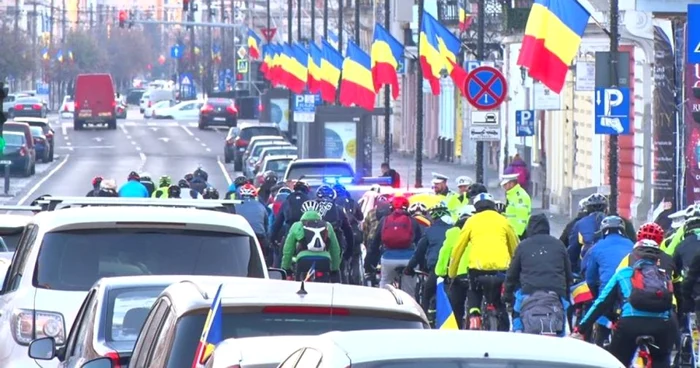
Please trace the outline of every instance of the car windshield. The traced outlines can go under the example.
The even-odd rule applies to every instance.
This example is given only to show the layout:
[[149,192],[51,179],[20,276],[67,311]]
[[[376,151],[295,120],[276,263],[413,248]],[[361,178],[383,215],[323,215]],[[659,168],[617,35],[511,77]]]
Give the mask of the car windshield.
[[[339,315],[300,313],[236,313],[234,308],[233,310],[224,310],[222,325],[222,339],[290,335],[316,335],[331,331],[344,331],[390,329],[424,329],[423,323],[415,319],[404,319],[367,316],[367,311],[363,311],[363,315]],[[208,310],[201,310],[200,313],[186,315],[177,322],[175,337],[170,353],[167,368],[189,368],[194,358],[195,351],[206,319]]]
[[54,290],[79,291],[87,291],[96,280],[105,277],[149,275],[206,275],[221,276],[264,277],[263,263],[260,258],[257,246],[253,239],[245,235],[207,231],[160,229],[126,228],[106,228],[104,229],[76,230],[47,233],[43,240],[37,261],[34,286]]
[[119,289],[109,292],[108,300],[107,323],[105,335],[106,340],[110,342],[135,342],[149,312],[154,302],[167,285],[161,286],[154,286]]
[[278,174],[283,173],[280,175],[283,175],[292,160],[291,158],[289,159],[283,159],[273,160],[267,161],[267,163],[263,170],[263,171],[267,171],[269,170],[273,171]]
[[261,154],[261,157],[281,155],[296,155],[298,151],[297,147],[296,147],[289,145],[290,146],[285,146],[285,148],[276,148],[270,149],[269,146],[266,151]]
[[30,129],[33,136],[42,136],[44,135],[43,130],[41,127],[30,126]]
[[38,104],[42,102],[38,99],[34,98],[21,98],[15,101],[18,104]]
[[247,127],[249,128],[242,129],[240,133],[240,138],[244,140],[249,140],[256,136],[279,136],[281,131],[276,127]]
[[24,229],[24,227],[0,227],[0,235],[5,243],[9,251],[15,251]]
[[233,100],[220,98],[215,98],[213,99],[209,99],[205,102],[208,104],[217,107],[226,107],[233,104]]
[[414,359],[401,359],[359,363],[353,363],[352,367],[363,368],[593,368],[597,366],[589,365],[584,362],[575,363],[538,361],[534,360],[504,359],[494,359],[490,358],[486,359],[460,358],[436,358]]
[[347,163],[325,163],[321,162],[309,163],[301,163],[297,162],[292,165],[289,171],[288,179],[297,180],[303,176],[330,176],[351,177],[355,177],[352,169]]
[[3,135],[4,138],[6,143],[6,146],[22,146],[24,143],[24,135],[20,134],[9,134],[6,131]]
[[271,143],[260,144],[256,145],[251,153],[251,157],[255,158],[259,157],[263,150],[270,147],[275,146],[282,145],[286,146],[289,144],[283,142],[277,143],[269,142]]
[[152,107],[157,108],[161,108],[170,107],[170,101],[168,100],[165,100],[158,102]]

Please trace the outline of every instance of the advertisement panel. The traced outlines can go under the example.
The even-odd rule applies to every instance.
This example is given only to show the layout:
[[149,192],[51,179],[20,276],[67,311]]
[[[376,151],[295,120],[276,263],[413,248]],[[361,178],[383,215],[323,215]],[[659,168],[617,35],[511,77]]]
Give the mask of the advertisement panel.
[[356,169],[357,135],[357,124],[353,122],[334,122],[325,124],[325,158],[341,158],[350,163],[354,170]]
[[686,129],[686,145],[685,150],[686,168],[685,172],[686,196],[687,204],[700,203],[700,64],[686,64],[685,72],[684,91],[685,100],[684,109],[684,121]]
[[283,132],[289,132],[289,118],[290,114],[289,109],[289,102],[288,98],[274,98],[270,100],[270,116],[271,122],[278,124],[278,125]]

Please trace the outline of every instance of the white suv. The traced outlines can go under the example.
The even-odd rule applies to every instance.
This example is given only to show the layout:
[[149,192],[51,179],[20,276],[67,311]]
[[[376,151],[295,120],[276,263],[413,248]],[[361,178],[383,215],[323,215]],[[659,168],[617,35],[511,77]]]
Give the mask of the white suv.
[[[65,343],[66,331],[73,323],[82,302],[91,286],[101,277],[151,275],[191,275],[236,276],[259,278],[269,278],[259,244],[251,227],[243,217],[223,212],[185,207],[214,208],[225,201],[195,201],[176,199],[144,199],[126,201],[119,198],[64,198],[62,204],[88,204],[92,207],[58,209],[38,213],[28,223],[13,258],[0,292],[0,367],[34,366],[34,361],[28,357],[27,345],[34,339],[53,336],[59,346]],[[56,366],[58,360],[53,360],[42,367]]]

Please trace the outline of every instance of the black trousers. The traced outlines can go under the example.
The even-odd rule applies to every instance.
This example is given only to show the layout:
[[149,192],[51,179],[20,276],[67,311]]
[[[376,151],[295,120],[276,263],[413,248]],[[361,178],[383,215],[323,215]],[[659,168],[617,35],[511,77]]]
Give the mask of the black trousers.
[[318,257],[308,256],[304,257],[298,258],[296,263],[295,278],[298,281],[305,280],[309,271],[312,267],[316,270],[310,277],[309,281],[318,282],[331,282],[331,268],[330,270],[331,263],[329,259],[324,257]]
[[425,282],[423,289],[423,298],[421,301],[421,306],[427,315],[430,308],[431,300],[436,296],[437,280],[437,276],[433,270],[431,270],[428,277]]
[[612,354],[625,366],[629,366],[637,347],[636,338],[645,335],[653,336],[655,341],[653,346],[649,346],[649,349],[653,364],[653,368],[671,368],[670,357],[672,349],[678,338],[678,326],[676,318],[671,318],[667,320],[655,318],[635,317],[625,317],[620,319],[614,332],[608,350]]
[[[472,312],[477,309],[481,311],[482,300],[485,296],[486,301],[494,305],[498,313],[498,331],[510,331],[509,321],[505,305],[501,299],[501,290],[505,277],[504,272],[498,271],[491,271],[471,270],[468,272],[469,282],[469,290],[467,294],[467,309],[469,315],[476,314]],[[483,314],[484,310],[479,313]]]
[[463,330],[464,326],[465,306],[469,289],[469,279],[467,275],[459,275],[451,282],[449,290],[449,297],[451,306],[459,327]]
[[267,238],[265,234],[256,234],[256,238],[257,238],[261,248],[266,264],[268,268],[274,266],[274,262],[273,253],[271,248],[268,243]]

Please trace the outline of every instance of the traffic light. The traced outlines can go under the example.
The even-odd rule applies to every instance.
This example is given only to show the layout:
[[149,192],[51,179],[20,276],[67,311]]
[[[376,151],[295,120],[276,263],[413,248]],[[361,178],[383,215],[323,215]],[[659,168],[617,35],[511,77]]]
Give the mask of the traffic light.
[[244,79],[244,75],[242,73],[238,73],[236,77],[237,80],[240,81]]
[[189,9],[189,0],[183,0],[183,11],[188,11]]
[[[4,112],[3,106],[3,102],[9,93],[9,89],[5,84],[4,82],[0,82],[0,137],[2,137],[3,130],[3,126],[7,119]],[[0,157],[2,154],[2,152],[0,152]]]
[[124,28],[125,27],[125,23],[127,19],[127,14],[125,10],[120,10],[118,15],[119,25],[120,28]]

